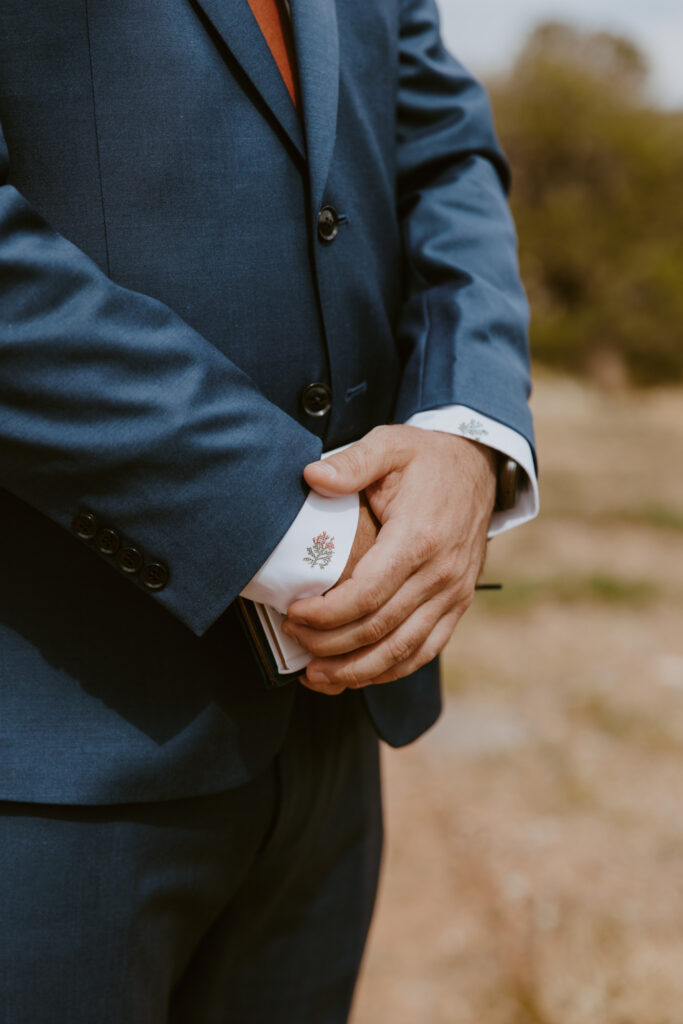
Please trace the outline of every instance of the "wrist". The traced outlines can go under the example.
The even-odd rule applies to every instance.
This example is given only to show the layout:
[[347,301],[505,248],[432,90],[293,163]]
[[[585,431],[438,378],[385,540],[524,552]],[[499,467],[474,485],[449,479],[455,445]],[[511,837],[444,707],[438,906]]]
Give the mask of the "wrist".
[[485,444],[472,439],[453,434],[447,435],[459,448],[458,458],[469,477],[472,483],[473,492],[478,494],[482,506],[492,514],[496,503],[498,476],[498,460],[499,454],[496,450]]

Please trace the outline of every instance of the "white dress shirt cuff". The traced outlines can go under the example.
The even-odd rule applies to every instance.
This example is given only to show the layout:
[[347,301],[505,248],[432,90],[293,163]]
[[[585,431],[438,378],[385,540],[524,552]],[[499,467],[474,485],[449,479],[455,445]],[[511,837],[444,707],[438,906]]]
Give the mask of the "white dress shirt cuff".
[[506,511],[493,511],[488,534],[490,538],[534,518],[539,512],[539,497],[538,484],[531,447],[528,442],[520,433],[497,421],[462,405],[448,405],[415,414],[407,421],[408,425],[445,432],[469,438],[497,450],[515,461],[522,471],[514,506]]
[[[356,534],[359,512],[359,497],[356,493],[334,498],[323,497],[311,491],[293,523],[266,561],[242,592],[242,596],[258,603],[269,605],[284,615],[292,601],[305,597],[319,596],[335,585],[346,566]],[[323,458],[334,453],[329,451]]]

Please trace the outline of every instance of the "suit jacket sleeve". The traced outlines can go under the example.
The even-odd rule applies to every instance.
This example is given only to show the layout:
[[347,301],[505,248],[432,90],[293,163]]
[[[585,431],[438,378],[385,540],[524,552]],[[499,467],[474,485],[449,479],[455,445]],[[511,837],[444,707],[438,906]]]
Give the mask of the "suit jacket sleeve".
[[405,257],[405,293],[398,333],[405,367],[397,406],[397,420],[403,422],[416,412],[451,404],[468,406],[521,433],[533,447],[533,433],[527,400],[530,388],[527,337],[528,308],[518,272],[516,237],[506,199],[508,168],[495,136],[488,99],[482,86],[444,49],[439,34],[438,15],[434,0],[402,0],[400,21],[397,144],[399,212]]
[[163,561],[171,572],[167,586],[153,596],[199,635],[207,629],[264,562],[299,511],[305,497],[301,474],[306,463],[319,457],[320,441],[266,399],[245,374],[169,309],[150,297],[118,287],[82,252],[56,233],[8,182],[8,153],[0,132],[0,484],[67,529],[78,511],[89,512],[149,558]]

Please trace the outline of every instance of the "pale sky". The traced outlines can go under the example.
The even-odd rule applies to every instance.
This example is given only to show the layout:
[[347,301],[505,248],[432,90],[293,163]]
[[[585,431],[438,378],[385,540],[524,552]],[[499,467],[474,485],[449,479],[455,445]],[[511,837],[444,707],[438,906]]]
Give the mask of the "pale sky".
[[626,34],[644,50],[652,66],[652,92],[657,99],[669,106],[683,107],[683,0],[468,0],[438,0],[442,15],[443,36],[450,50],[467,66],[479,74],[504,67],[519,47],[529,29],[540,21],[551,18],[593,28],[613,30]]

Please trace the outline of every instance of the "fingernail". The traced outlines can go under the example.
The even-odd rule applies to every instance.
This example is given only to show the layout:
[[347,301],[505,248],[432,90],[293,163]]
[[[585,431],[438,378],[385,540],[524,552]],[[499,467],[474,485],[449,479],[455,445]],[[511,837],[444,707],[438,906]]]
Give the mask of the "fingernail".
[[288,620],[284,620],[281,626],[282,632],[289,637],[292,637],[294,634],[291,626]]
[[314,683],[320,684],[324,684],[329,683],[329,679],[327,675],[319,669],[309,670],[307,674],[310,681]]

